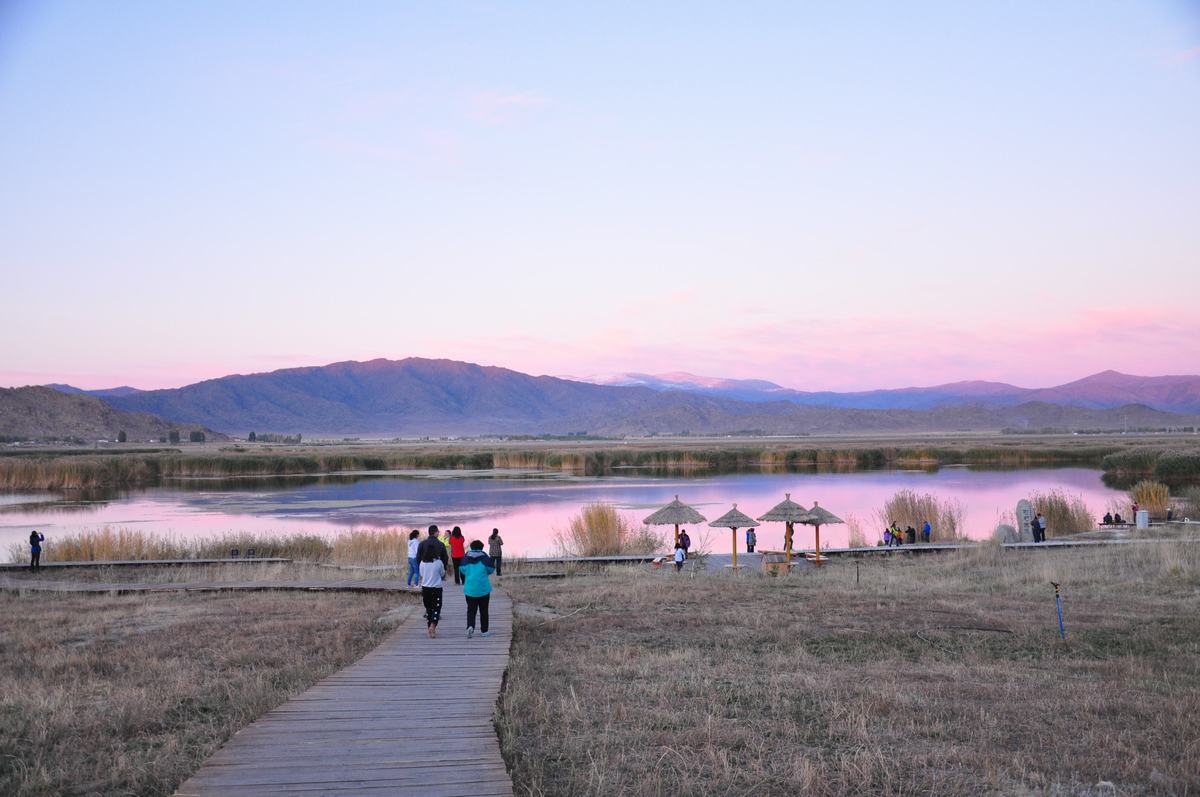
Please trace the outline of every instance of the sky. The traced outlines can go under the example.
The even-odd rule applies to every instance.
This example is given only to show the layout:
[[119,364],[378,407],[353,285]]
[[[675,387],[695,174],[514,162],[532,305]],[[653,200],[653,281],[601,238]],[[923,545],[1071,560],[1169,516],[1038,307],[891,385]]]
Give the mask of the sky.
[[1109,368],[1147,375],[1200,371],[1200,1],[857,2],[632,3],[178,2],[0,0],[0,386],[64,382],[84,387],[173,387],[221,375],[380,357],[443,357],[554,375],[676,371],[771,380],[796,389],[858,390],[987,378],[1033,387],[1058,384]]

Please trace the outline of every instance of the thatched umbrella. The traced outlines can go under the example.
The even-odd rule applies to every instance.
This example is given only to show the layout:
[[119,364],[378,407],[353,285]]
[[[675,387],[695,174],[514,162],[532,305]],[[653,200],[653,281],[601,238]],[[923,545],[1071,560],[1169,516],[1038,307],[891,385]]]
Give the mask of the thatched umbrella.
[[732,567],[737,569],[737,551],[736,534],[738,529],[757,527],[759,523],[737,509],[737,505],[735,502],[731,510],[716,520],[709,523],[709,527],[730,528],[732,537]]
[[818,503],[814,501],[814,506],[809,511],[811,518],[803,522],[808,525],[813,525],[815,528],[815,565],[820,566],[821,562],[819,533],[821,525],[840,524],[844,523],[844,521],[824,508],[819,507]]
[[674,540],[677,545],[679,538],[679,528],[681,524],[695,524],[705,521],[705,517],[691,507],[682,503],[677,494],[673,501],[644,519],[644,523],[648,525],[674,525]]
[[803,506],[790,500],[790,493],[786,493],[785,499],[757,520],[771,522],[785,522],[785,543],[786,561],[790,562],[792,557],[792,542],[794,530],[794,524],[798,522],[802,523],[807,521],[811,516],[810,512]]

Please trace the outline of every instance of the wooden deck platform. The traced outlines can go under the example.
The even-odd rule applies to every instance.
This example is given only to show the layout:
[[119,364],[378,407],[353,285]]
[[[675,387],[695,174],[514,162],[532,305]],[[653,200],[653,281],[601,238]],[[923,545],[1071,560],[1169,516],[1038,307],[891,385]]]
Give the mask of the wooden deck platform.
[[438,639],[428,640],[424,621],[417,613],[362,660],[332,675],[237,733],[177,791],[177,797],[257,797],[261,795],[342,795],[354,793],[440,797],[510,797],[514,790],[501,755],[492,716],[507,664],[511,637],[512,602],[500,589],[491,598],[491,636],[465,638],[466,608],[461,588],[447,587]]
[[62,581],[40,579],[17,579],[0,577],[0,590],[119,594],[184,591],[195,592],[218,591],[268,591],[291,590],[312,591],[411,592],[397,579],[285,580],[168,582],[162,583]]

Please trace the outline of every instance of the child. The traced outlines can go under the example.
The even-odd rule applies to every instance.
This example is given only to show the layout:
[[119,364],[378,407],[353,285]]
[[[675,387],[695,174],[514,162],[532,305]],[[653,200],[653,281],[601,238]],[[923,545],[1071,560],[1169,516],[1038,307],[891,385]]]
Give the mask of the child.
[[680,572],[686,559],[686,552],[681,543],[676,543],[674,554],[674,563],[676,572]]
[[420,534],[418,530],[414,529],[410,533],[407,545],[408,573],[406,583],[406,588],[419,589],[421,579],[420,576],[418,556],[418,550],[420,543]]
[[483,541],[475,540],[470,543],[470,549],[463,558],[462,563],[458,568],[463,578],[463,591],[466,599],[468,620],[467,637],[471,639],[475,630],[475,622],[477,610],[479,616],[481,636],[486,637],[490,635],[488,613],[491,589],[489,574],[496,572],[492,558],[483,551]]
[[[443,560],[445,550],[440,546],[428,546],[422,550],[422,561],[420,562],[421,588],[423,604],[426,612],[427,626],[427,634],[431,639],[436,638],[437,628],[443,601],[443,583],[447,568]],[[438,557],[439,548],[442,556]]]
[[885,531],[883,533],[883,537],[884,547],[891,547],[892,543],[892,537],[891,526],[885,527]]

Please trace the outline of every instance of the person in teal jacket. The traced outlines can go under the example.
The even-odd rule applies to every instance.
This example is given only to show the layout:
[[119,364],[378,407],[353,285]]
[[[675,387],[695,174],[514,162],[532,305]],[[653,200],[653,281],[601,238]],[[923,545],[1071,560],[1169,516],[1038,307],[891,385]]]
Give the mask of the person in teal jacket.
[[490,597],[492,587],[489,576],[495,572],[494,561],[483,551],[484,545],[481,540],[475,540],[470,543],[470,549],[462,561],[461,570],[464,577],[463,590],[467,604],[468,618],[467,637],[471,638],[474,634],[477,611],[479,616],[481,636],[486,637],[490,635],[488,614]]

